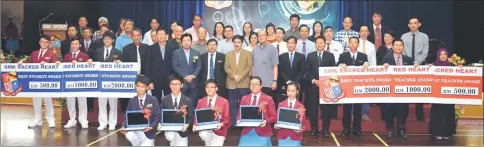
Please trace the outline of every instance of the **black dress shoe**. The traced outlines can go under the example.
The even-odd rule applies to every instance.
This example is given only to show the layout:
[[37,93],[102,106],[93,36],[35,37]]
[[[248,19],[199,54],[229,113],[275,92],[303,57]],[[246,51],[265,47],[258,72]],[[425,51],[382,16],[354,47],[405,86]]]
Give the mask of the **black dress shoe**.
[[342,133],[341,136],[350,136],[350,130],[345,129]]
[[316,136],[317,132],[318,131],[313,130],[310,132],[310,136]]
[[408,139],[408,136],[407,138],[406,134],[404,130],[400,130],[399,132],[399,136],[403,139]]
[[393,137],[393,133],[394,132],[390,131],[388,132],[388,136],[386,137],[391,138]]
[[358,132],[353,132],[353,134],[352,132],[353,136],[360,137],[362,136],[362,134],[359,130]]
[[328,137],[329,135],[329,131],[327,129],[323,129],[322,134],[324,137]]

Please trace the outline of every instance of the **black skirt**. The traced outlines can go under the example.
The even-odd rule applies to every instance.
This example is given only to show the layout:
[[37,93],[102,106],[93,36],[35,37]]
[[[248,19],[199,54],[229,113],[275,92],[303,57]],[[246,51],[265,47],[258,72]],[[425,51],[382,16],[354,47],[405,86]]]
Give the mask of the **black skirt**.
[[432,104],[431,111],[431,113],[429,125],[429,133],[433,135],[434,136],[440,136],[447,137],[451,136],[456,133],[456,126],[457,126],[455,118],[455,105],[453,104]]

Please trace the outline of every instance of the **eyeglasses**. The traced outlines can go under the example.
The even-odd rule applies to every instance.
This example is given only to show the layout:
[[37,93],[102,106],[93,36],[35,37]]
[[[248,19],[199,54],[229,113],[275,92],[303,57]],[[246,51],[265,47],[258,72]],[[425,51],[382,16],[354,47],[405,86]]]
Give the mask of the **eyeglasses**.
[[250,86],[260,86],[262,84],[250,84]]
[[174,83],[170,83],[170,86],[178,86],[182,84]]
[[208,88],[218,88],[215,86],[206,86],[205,88],[207,89]]

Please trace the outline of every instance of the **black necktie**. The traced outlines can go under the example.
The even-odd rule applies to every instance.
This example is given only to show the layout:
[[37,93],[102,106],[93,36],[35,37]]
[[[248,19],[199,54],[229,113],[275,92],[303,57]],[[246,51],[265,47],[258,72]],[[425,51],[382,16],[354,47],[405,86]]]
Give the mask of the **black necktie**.
[[105,60],[106,62],[109,58],[109,49],[106,49],[106,53],[104,61]]
[[143,99],[139,99],[140,104],[139,102],[140,109],[141,108],[143,108]]
[[351,59],[352,57],[353,66],[355,64],[356,58],[355,60],[355,55],[352,55]]
[[415,34],[412,34],[412,59],[415,60]]

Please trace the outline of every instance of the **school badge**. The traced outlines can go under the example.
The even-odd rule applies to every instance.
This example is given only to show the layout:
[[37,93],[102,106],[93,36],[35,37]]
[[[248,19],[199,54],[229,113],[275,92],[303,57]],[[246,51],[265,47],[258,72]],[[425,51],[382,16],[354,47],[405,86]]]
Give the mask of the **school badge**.
[[22,86],[18,81],[17,77],[16,72],[11,72],[9,73],[5,73],[1,75],[2,77],[3,86],[2,91],[4,95],[9,96],[14,96],[20,92],[22,91]]
[[323,94],[324,98],[322,99],[326,102],[330,102],[334,100],[332,99],[340,99],[344,97],[344,92],[339,82],[339,78],[336,76],[332,76],[327,79],[324,80],[323,85],[323,89],[324,93]]

